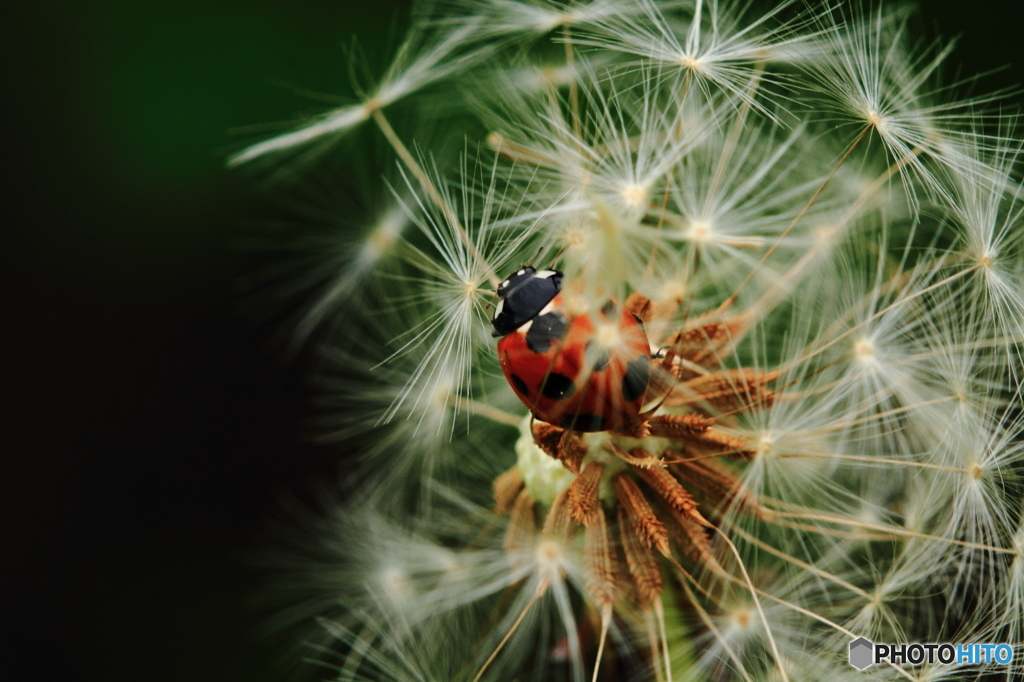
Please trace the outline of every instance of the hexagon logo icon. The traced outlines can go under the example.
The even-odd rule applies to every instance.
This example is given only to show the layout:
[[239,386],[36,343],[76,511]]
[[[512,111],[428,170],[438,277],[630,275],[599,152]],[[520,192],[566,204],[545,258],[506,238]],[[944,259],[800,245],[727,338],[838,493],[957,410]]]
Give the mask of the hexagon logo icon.
[[859,637],[849,644],[849,663],[859,670],[863,670],[873,663],[873,643],[863,637]]

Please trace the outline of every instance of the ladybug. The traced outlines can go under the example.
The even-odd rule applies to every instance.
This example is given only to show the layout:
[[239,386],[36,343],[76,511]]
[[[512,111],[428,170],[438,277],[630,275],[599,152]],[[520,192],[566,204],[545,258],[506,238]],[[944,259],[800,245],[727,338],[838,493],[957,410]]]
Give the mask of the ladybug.
[[580,432],[594,432],[619,429],[636,423],[647,391],[651,368],[650,346],[641,320],[614,298],[609,300],[598,310],[572,317],[565,309],[562,290],[563,273],[557,270],[539,270],[526,266],[511,275],[497,288],[498,302],[491,320],[501,367],[514,392],[539,421]]

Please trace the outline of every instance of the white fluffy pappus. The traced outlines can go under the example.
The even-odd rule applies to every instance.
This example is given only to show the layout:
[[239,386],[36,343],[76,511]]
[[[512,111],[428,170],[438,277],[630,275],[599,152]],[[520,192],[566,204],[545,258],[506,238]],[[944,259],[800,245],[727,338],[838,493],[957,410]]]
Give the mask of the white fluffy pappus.
[[[910,38],[905,9],[847,3],[806,9],[789,2],[760,13],[743,2],[562,3],[503,0],[452,1],[423,9],[427,50],[405,53],[373,96],[322,130],[310,127],[251,149],[236,160],[305,145],[349,127],[345,115],[372,119],[400,162],[403,227],[388,244],[388,268],[373,260],[374,231],[307,313],[309,324],[328,318],[346,283],[377,276],[379,301],[329,334],[337,376],[331,379],[336,437],[367,463],[341,513],[311,531],[332,546],[319,581],[346,609],[313,598],[297,615],[323,615],[338,679],[496,679],[765,680],[973,678],[999,669],[880,666],[854,675],[844,659],[849,640],[964,642],[1022,635],[1021,345],[1024,341],[1019,142],[1009,121],[984,111],[995,96],[959,97],[937,77],[953,46],[940,42],[922,48]],[[489,324],[497,283],[526,263],[563,270],[563,308],[567,319],[600,311],[612,296],[630,307],[650,344],[641,411],[609,432],[583,434],[540,422],[538,404],[519,403],[499,374]],[[432,110],[427,85],[450,86],[469,95],[449,102],[451,133],[468,152],[456,162],[408,146],[381,109],[401,97],[414,112]],[[562,381],[564,392],[594,390],[601,342],[580,352],[587,366]],[[624,410],[622,396],[612,395],[593,410]],[[443,13],[453,6],[471,16],[449,20]]]

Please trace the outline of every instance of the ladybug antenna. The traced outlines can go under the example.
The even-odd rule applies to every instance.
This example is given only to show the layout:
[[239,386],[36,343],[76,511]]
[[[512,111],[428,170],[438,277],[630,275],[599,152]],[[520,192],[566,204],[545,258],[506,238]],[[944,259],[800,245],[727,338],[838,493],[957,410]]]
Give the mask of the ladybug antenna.
[[534,256],[528,261],[523,264],[523,267],[527,267],[531,266],[532,262],[540,255],[543,250],[543,246],[540,246]]
[[555,255],[552,260],[552,262],[548,269],[554,269],[555,264],[564,252],[568,249],[568,245],[561,248]]

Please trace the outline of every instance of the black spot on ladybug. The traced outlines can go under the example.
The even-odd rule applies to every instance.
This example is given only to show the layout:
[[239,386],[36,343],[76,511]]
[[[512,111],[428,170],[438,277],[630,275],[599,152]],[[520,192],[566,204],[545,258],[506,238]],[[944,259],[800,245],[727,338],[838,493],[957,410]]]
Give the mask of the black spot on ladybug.
[[601,309],[601,313],[606,317],[612,317],[617,311],[618,307],[615,301],[609,300],[603,305]]
[[570,414],[563,416],[560,426],[580,432],[597,432],[606,430],[606,420],[603,416],[585,413],[578,414]]
[[627,364],[625,376],[622,381],[622,393],[626,402],[632,402],[642,396],[646,392],[649,380],[650,368],[650,360],[645,354]]
[[570,397],[575,391],[576,387],[574,381],[568,376],[558,373],[552,373],[547,376],[541,390],[543,395],[548,398],[554,400],[560,400]]
[[533,319],[532,324],[526,334],[526,342],[530,351],[540,354],[547,352],[554,342],[561,339],[565,334],[568,322],[566,317],[557,310],[543,315],[538,316]]
[[593,355],[593,361],[591,365],[594,372],[598,372],[604,370],[608,363],[611,355],[610,351],[606,349],[602,350],[600,349],[592,350],[593,341],[588,341],[584,356],[590,357],[589,356]]
[[512,382],[518,391],[522,394],[526,396],[530,396],[530,392],[526,383],[524,380],[515,374],[511,374],[510,378]]

